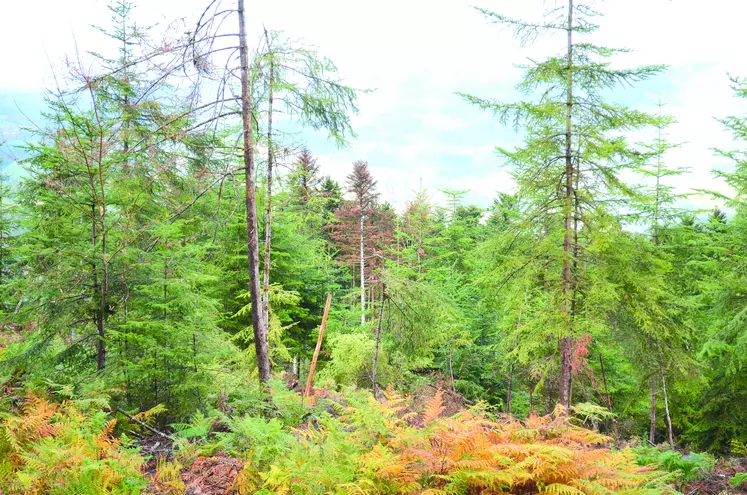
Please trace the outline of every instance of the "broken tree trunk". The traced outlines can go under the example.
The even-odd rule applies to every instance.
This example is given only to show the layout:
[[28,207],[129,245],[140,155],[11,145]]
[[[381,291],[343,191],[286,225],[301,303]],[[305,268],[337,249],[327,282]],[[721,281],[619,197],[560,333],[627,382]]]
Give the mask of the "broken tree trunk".
[[318,340],[317,343],[310,366],[309,371],[305,392],[306,397],[310,396],[316,364],[321,347],[325,328],[331,304],[332,295],[328,294],[324,312],[318,336]]

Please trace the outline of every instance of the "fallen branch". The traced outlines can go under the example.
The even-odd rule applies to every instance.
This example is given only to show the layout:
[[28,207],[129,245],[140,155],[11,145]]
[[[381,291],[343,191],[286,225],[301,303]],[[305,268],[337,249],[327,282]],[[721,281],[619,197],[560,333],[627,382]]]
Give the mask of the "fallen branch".
[[120,413],[127,417],[130,421],[134,422],[150,431],[155,434],[160,436],[164,438],[171,439],[170,436],[156,429],[137,419],[133,416],[119,408],[115,408],[115,411]]

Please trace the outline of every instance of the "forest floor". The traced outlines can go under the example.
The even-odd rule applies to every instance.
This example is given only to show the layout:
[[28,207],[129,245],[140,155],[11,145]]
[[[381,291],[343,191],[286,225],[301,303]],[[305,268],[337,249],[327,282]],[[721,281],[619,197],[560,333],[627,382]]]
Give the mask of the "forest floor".
[[742,495],[747,494],[747,482],[735,488],[728,483],[737,473],[747,473],[747,457],[742,458],[720,459],[714,468],[704,479],[689,482],[685,484],[681,491],[685,495]]
[[[178,467],[171,480],[166,482],[159,480],[159,463],[174,461],[175,457],[171,440],[158,435],[140,437],[138,442],[142,455],[150,459],[142,466],[142,471],[150,483],[144,493],[151,495],[235,495],[239,493],[235,487],[241,485],[238,481],[246,460],[223,454],[209,456],[201,455]],[[709,472],[703,472],[700,479],[682,484],[679,489],[683,495],[747,495],[747,481],[738,487],[731,486],[729,482],[737,473],[747,473],[747,457],[719,459]],[[423,428],[423,410],[439,389],[443,395],[441,417],[451,417],[473,404],[457,393],[450,390],[445,382],[437,377],[435,385],[425,386],[411,396],[411,400],[400,413],[407,418],[407,423],[416,428]],[[342,394],[322,389],[314,389],[315,395],[320,398],[329,398],[342,401]],[[315,417],[308,417],[296,427],[300,432],[315,423]],[[291,383],[285,383],[290,390],[297,389]]]
[[[179,476],[185,487],[185,492],[176,492],[172,485],[159,483],[157,479],[157,469],[158,459],[173,460],[172,442],[157,435],[143,436],[137,443],[141,449],[141,453],[151,459],[144,464],[143,472],[151,483],[144,493],[151,495],[219,495],[234,495],[238,493],[234,487],[245,462],[241,459],[221,454],[209,457],[201,456],[196,458],[192,464],[181,469]],[[412,417],[408,422],[414,426],[422,426],[422,414],[417,413],[422,410],[438,389],[444,391],[442,417],[451,417],[473,403],[456,392],[450,390],[442,377],[437,377],[437,384],[424,387],[412,396],[412,402],[401,414],[412,413]],[[319,388],[313,388],[314,394],[319,397],[342,399],[340,394]],[[302,430],[315,420],[310,417],[307,422],[298,426],[298,430]],[[289,389],[301,390],[288,381]]]

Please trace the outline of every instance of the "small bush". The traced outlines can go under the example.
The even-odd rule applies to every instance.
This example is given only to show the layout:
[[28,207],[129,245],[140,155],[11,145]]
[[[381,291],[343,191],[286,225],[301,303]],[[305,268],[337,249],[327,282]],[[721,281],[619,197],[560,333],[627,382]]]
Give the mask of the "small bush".
[[738,488],[743,485],[747,486],[747,473],[736,473],[729,481],[730,486],[735,487],[733,488]]
[[634,450],[637,463],[642,466],[649,465],[655,466],[659,469],[669,472],[679,484],[691,481],[702,479],[712,470],[715,464],[715,459],[708,454],[702,453],[693,453],[686,455],[674,451],[668,450],[662,451],[654,447],[639,447]]

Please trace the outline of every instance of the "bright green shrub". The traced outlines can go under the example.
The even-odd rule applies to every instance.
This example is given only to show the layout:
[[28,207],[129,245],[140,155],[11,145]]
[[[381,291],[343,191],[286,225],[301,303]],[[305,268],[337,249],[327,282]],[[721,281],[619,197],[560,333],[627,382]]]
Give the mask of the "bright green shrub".
[[654,447],[639,447],[633,450],[636,456],[636,462],[640,465],[653,465],[662,470],[672,473],[676,480],[681,483],[701,479],[711,471],[715,464],[715,460],[711,455],[704,453],[692,453],[685,456],[678,452],[669,450],[661,451]]
[[319,381],[331,380],[338,385],[353,385],[370,386],[370,379],[375,343],[368,333],[350,333],[348,334],[341,334],[330,337],[328,344],[331,348],[331,362],[320,373]]
[[744,484],[745,485],[747,485],[747,473],[736,473],[729,481],[730,486],[737,488]]

